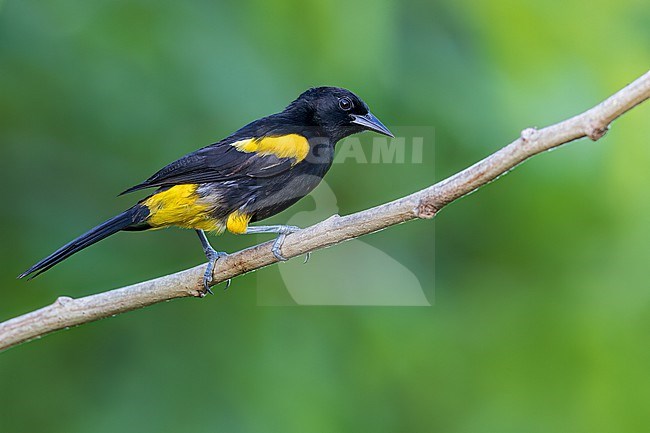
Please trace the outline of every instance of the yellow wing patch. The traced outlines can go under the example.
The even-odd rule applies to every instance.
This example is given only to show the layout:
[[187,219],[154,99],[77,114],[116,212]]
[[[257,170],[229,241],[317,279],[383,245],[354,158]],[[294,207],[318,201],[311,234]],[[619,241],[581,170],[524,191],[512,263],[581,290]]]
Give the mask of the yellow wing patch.
[[289,134],[287,135],[271,137],[271,136],[258,139],[254,138],[238,141],[231,144],[240,151],[248,153],[254,152],[263,155],[274,155],[280,158],[295,158],[294,164],[304,160],[308,154],[310,149],[308,141],[304,136],[297,134]]
[[226,228],[233,234],[244,234],[246,231],[252,215],[249,215],[235,211],[228,216],[226,224]]
[[178,226],[183,228],[200,229],[208,231],[218,231],[223,230],[223,226],[216,220],[211,217],[210,212],[210,207],[205,204],[199,202],[199,196],[196,191],[198,185],[192,184],[186,184],[182,185],[177,185],[155,194],[143,201],[143,204],[150,210],[150,215],[147,221],[152,227],[157,228],[172,226]]

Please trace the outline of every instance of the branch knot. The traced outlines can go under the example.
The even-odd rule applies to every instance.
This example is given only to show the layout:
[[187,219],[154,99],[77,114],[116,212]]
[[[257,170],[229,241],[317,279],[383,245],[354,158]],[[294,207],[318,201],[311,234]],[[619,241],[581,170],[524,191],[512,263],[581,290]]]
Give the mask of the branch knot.
[[65,296],[61,296],[56,299],[55,303],[60,306],[64,306],[70,302],[71,301],[73,301],[73,298]]
[[520,135],[521,137],[522,142],[526,144],[534,140],[536,137],[538,131],[535,127],[532,127],[522,130]]
[[429,219],[433,218],[436,214],[438,209],[431,203],[425,202],[426,201],[421,201],[415,210],[415,214],[418,218],[425,219]]
[[587,124],[585,134],[588,137],[593,141],[596,141],[606,134],[608,130],[609,125],[601,126],[597,122],[593,121],[588,121]]

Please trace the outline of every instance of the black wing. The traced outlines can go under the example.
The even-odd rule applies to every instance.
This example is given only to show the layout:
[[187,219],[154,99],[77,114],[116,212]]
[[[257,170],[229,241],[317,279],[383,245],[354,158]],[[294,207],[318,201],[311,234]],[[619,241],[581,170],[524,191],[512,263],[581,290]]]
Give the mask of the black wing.
[[215,182],[233,180],[246,177],[251,178],[262,178],[271,177],[289,170],[296,161],[292,158],[280,158],[274,155],[262,155],[252,152],[248,153],[239,150],[231,144],[237,141],[253,138],[259,139],[269,135],[282,135],[277,126],[263,127],[274,123],[269,118],[265,118],[246,126],[228,138],[189,154],[168,165],[143,182],[124,191],[120,195],[147,188],[188,184]]

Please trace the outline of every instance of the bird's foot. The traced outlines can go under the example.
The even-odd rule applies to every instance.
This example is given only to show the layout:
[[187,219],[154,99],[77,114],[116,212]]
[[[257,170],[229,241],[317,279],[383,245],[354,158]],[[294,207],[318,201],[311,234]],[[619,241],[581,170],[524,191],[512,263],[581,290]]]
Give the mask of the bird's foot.
[[[203,278],[203,286],[204,290],[202,294],[202,298],[206,293],[213,294],[212,290],[210,288],[210,284],[213,279],[213,272],[216,264],[219,259],[229,255],[226,253],[217,251],[211,248],[205,250],[205,253],[208,260],[207,266]],[[225,290],[231,285],[231,279],[227,279]]]
[[[285,240],[287,235],[301,230],[302,229],[296,226],[290,226],[286,225],[284,226],[280,226],[278,230],[278,234],[279,234],[274,243],[271,250],[274,256],[280,261],[287,261],[288,259],[281,254],[281,248]],[[305,261],[306,264],[309,257]]]

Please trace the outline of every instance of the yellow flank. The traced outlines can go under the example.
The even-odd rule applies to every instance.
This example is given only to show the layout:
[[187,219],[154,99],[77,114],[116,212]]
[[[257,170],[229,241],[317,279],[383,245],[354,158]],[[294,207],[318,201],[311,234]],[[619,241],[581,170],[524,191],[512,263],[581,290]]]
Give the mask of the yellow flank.
[[159,228],[171,226],[178,226],[183,228],[200,229],[208,231],[214,231],[223,230],[222,226],[216,220],[212,218],[209,211],[210,207],[205,204],[199,202],[199,195],[196,193],[197,185],[193,184],[183,184],[174,186],[166,190],[157,193],[146,199],[143,203],[150,210],[150,215],[147,221],[152,227]]
[[249,215],[235,211],[228,216],[226,224],[226,228],[233,234],[244,234],[246,231],[252,215]]
[[240,151],[248,153],[254,152],[263,155],[274,155],[280,158],[295,158],[294,164],[299,162],[305,159],[309,152],[309,144],[306,138],[298,134],[289,134],[287,135],[270,137],[264,137],[260,139],[253,139],[241,140],[231,144]]

